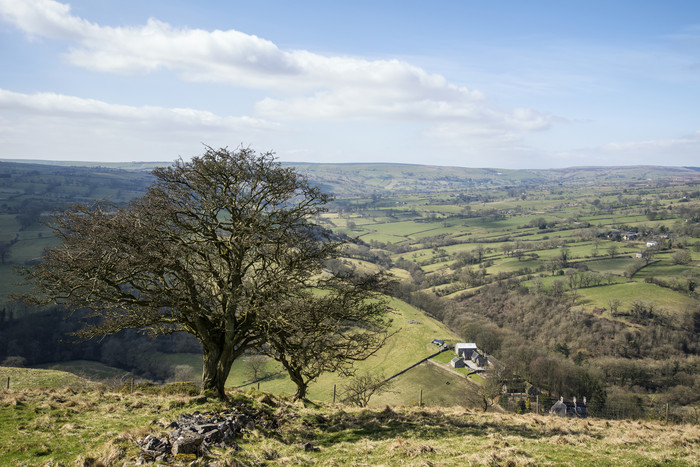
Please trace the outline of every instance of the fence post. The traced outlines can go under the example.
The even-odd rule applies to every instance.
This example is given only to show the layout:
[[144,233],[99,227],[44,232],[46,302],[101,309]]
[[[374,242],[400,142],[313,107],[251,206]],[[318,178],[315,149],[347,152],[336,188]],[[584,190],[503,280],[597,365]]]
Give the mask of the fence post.
[[539,395],[536,395],[536,414],[540,415],[539,414],[539,407],[540,409],[539,402]]
[[7,388],[9,391],[10,387],[10,376],[8,376],[7,379]]
[[338,385],[334,384],[333,391],[333,403],[337,402],[336,401],[336,386]]
[[666,405],[665,420],[666,425],[668,425],[669,417],[669,404],[667,401]]
[[423,404],[423,390],[421,387],[420,392],[420,399],[419,406],[422,406]]

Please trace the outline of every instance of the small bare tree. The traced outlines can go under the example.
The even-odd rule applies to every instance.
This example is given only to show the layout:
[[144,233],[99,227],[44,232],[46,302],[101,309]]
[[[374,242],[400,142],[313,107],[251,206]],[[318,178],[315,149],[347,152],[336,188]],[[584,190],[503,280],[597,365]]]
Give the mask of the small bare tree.
[[268,360],[265,356],[258,354],[252,354],[245,357],[245,364],[246,372],[251,382],[255,382],[265,378],[271,374],[267,370],[267,364]]
[[488,408],[497,404],[502,391],[505,372],[505,367],[497,365],[485,375],[485,380],[478,388],[477,393],[483,409],[485,413],[488,409]]
[[391,282],[385,274],[379,273],[363,277],[352,274],[338,275],[318,285],[316,291],[304,290],[275,303],[270,319],[264,320],[264,325],[267,329],[263,346],[259,347],[262,352],[281,363],[296,386],[295,399],[305,399],[308,385],[324,372],[334,372],[342,376],[354,375],[353,362],[367,359],[378,351],[392,334],[389,330],[390,320],[387,315],[386,299],[378,291],[386,290]]
[[391,391],[392,382],[386,380],[383,374],[375,375],[368,373],[363,373],[354,377],[347,383],[343,386],[345,396],[344,401],[359,407],[366,407],[369,403],[372,396]]

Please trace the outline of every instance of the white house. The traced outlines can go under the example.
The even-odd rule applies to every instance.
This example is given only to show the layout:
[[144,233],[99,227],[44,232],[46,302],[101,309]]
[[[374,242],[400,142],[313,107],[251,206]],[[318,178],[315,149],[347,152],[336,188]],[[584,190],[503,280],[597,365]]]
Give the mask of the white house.
[[477,345],[474,343],[457,343],[455,346],[455,352],[459,357],[466,358],[470,358],[473,352],[477,351]]
[[658,244],[658,242],[656,241],[647,241],[646,243],[646,247],[648,248],[652,247],[656,247]]

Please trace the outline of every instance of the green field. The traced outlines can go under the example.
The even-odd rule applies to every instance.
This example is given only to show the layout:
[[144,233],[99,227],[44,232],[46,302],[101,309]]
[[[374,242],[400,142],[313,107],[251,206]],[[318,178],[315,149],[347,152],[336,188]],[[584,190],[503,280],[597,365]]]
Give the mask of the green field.
[[[367,360],[356,364],[357,371],[390,376],[401,371],[422,359],[436,352],[436,347],[429,343],[434,339],[458,340],[457,336],[446,328],[443,324],[427,316],[416,308],[394,299],[389,304],[393,312],[392,317],[393,321],[391,331],[396,333],[378,353]],[[346,381],[331,373],[323,375],[309,387],[309,397],[314,400],[332,400],[334,384],[338,395]],[[294,393],[294,385],[283,372],[277,377],[261,382],[260,388],[273,393]],[[244,359],[234,364],[231,375],[227,382],[227,386],[241,386],[249,382],[249,376],[246,371]],[[277,372],[282,370],[278,364],[270,362],[269,372]],[[397,397],[393,404],[406,404],[405,398]],[[429,377],[424,382],[426,389],[434,384]],[[455,388],[448,388],[450,393],[455,392]],[[408,321],[416,321],[421,324],[412,324]],[[410,384],[401,382],[400,387]],[[411,375],[412,380],[420,376]]]
[[684,310],[690,307],[697,306],[697,300],[684,294],[650,284],[639,282],[628,282],[621,284],[617,284],[601,287],[594,287],[580,290],[580,293],[586,302],[586,306],[609,307],[609,300],[612,298],[619,300],[622,308],[628,308],[635,301],[644,301],[653,303],[658,307],[668,311],[679,310]]

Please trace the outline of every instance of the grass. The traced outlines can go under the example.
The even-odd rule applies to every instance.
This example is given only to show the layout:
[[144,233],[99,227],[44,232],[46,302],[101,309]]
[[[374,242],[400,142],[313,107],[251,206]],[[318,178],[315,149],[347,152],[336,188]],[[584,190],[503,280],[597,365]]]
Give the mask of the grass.
[[668,261],[659,261],[659,262],[651,264],[642,269],[633,276],[637,279],[644,279],[648,277],[659,277],[667,280],[671,278],[685,279],[690,276],[693,271],[693,267],[686,265],[675,265]]
[[47,388],[51,389],[56,388],[71,387],[83,389],[84,388],[93,387],[94,383],[76,375],[68,372],[54,370],[7,367],[0,367],[0,388],[6,390],[9,377],[9,386],[10,390],[19,390],[39,388]]
[[82,386],[74,381],[63,387],[32,389],[13,389],[0,393],[0,459],[0,465],[93,465],[94,459],[100,459],[104,465],[121,465],[127,456],[135,459],[138,454],[135,441],[146,434],[152,421],[160,417],[176,418],[179,413],[204,408],[194,404],[189,397],[130,394],[108,391],[103,388],[91,389],[89,383],[84,380]]
[[40,366],[40,368],[44,368],[58,371],[71,373],[91,381],[116,381],[125,380],[134,376],[129,372],[94,361],[78,360]]
[[[321,403],[304,406],[290,400],[253,391],[232,392],[232,405],[181,395],[122,393],[103,388],[77,388],[59,387],[3,390],[0,394],[0,465],[116,465],[133,464],[139,456],[138,441],[148,435],[163,436],[168,433],[163,427],[183,413],[221,411],[264,413],[280,422],[276,429],[259,425],[251,427],[237,441],[239,450],[213,448],[210,459],[199,459],[193,466],[219,461],[219,465],[387,465],[541,465],[608,466],[697,465],[700,461],[700,427],[693,425],[667,425],[646,421],[609,421],[597,419],[562,419],[546,415],[527,414],[517,415],[452,406],[410,406],[363,409],[336,404]],[[47,370],[33,370],[41,380]],[[57,381],[52,377],[48,382],[52,387]],[[435,397],[424,392],[424,399]],[[304,449],[309,442],[315,449]]]
[[[355,367],[358,372],[368,372],[374,374],[382,374],[386,377],[392,376],[437,351],[437,347],[429,343],[434,339],[442,339],[452,342],[459,341],[458,337],[443,324],[427,316],[420,310],[396,299],[391,299],[388,305],[392,308],[392,321],[391,331],[395,333],[379,352],[365,361],[356,362]],[[269,360],[264,371],[273,376],[260,382],[260,389],[276,394],[294,394],[295,387],[279,363]],[[332,401],[334,386],[338,395],[347,381],[332,372],[323,375],[309,386],[309,397],[314,400]],[[180,365],[189,367],[190,381],[199,381],[202,367],[202,356],[192,354],[161,354],[157,356],[172,366]],[[241,386],[246,387],[251,381],[251,375],[246,362],[247,356],[234,361],[226,386],[231,388]],[[394,385],[400,390],[413,385],[414,375],[407,379],[399,378]],[[449,398],[459,399],[457,386],[446,388]],[[429,378],[424,378],[422,384],[426,391],[432,390],[433,381]],[[393,404],[401,404],[409,400],[396,397]]]
[[620,310],[628,309],[634,301],[638,300],[656,303],[657,308],[663,308],[669,310],[683,310],[690,306],[696,305],[697,301],[687,295],[654,285],[641,282],[627,282],[627,283],[588,288],[578,290],[587,307],[595,307],[593,306],[609,308],[609,298],[614,298],[620,300]]
[[605,259],[585,262],[589,269],[591,270],[604,273],[609,273],[621,275],[633,264],[636,262],[636,258],[622,257],[618,257],[613,259]]
[[417,405],[422,399],[423,404],[429,406],[459,406],[474,407],[476,402],[475,386],[469,383],[466,379],[440,368],[436,365],[426,362],[414,368],[392,381],[390,391],[371,398],[369,406],[377,408]]
[[[422,311],[399,300],[393,299],[388,303],[393,311],[391,331],[396,332],[378,353],[363,362],[357,362],[355,366],[358,372],[369,372],[373,374],[382,374],[388,377],[406,368],[437,351],[436,347],[428,344],[435,338],[457,341],[457,336],[438,321],[425,315]],[[331,372],[320,376],[318,380],[309,386],[309,395],[311,399],[325,401],[332,400],[334,384],[338,392],[346,381]],[[284,373],[278,377],[261,382],[261,389],[277,394],[293,394],[295,386]],[[234,363],[231,374],[227,382],[227,386],[239,386],[247,382],[249,378],[245,368],[245,361],[241,360]],[[270,363],[270,372],[281,371],[281,367],[276,364]],[[421,324],[410,324],[411,320]]]

